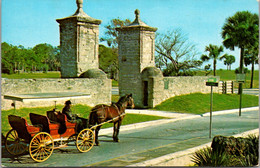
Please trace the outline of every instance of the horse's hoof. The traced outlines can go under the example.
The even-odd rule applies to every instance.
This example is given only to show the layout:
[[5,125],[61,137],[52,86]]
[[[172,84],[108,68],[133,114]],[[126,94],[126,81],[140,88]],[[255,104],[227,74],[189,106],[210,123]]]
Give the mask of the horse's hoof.
[[95,146],[100,146],[100,144],[99,143],[95,143]]
[[114,139],[114,142],[120,142],[119,139]]

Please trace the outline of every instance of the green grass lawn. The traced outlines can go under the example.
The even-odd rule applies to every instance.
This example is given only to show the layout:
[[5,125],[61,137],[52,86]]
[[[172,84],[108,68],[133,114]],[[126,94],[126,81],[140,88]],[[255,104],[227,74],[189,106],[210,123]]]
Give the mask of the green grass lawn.
[[[210,94],[195,93],[193,94],[178,96],[176,96],[165,101],[158,105],[154,108],[156,110],[169,111],[185,113],[200,114],[202,114],[210,111]],[[230,95],[228,94],[218,94],[214,93],[213,96],[213,111],[218,111],[222,110],[235,109],[239,108],[239,95],[235,94]],[[244,94],[242,98],[242,107],[251,107],[258,106],[258,96],[248,95]]]
[[[6,135],[7,133],[11,128],[8,122],[8,115],[13,114],[11,115],[16,115],[22,117],[23,117],[27,120],[28,124],[31,124],[29,117],[29,113],[34,113],[44,115],[46,115],[46,111],[52,110],[54,108],[52,107],[40,107],[36,108],[27,108],[17,109],[14,113],[14,110],[13,109],[9,110],[3,110],[1,114],[2,126],[1,124],[3,134]],[[165,119],[165,117],[152,116],[148,115],[132,114],[127,114],[124,119],[122,123],[122,125],[125,125],[135,123],[143,122],[148,121],[161,119]],[[72,109],[73,113],[77,114],[81,117],[86,118],[88,118],[89,114],[91,110],[91,107],[83,105],[73,105],[71,109]],[[112,127],[113,125],[112,123],[108,123],[101,127],[104,128]],[[60,112],[62,110],[63,106],[59,105],[58,104],[57,108]]]
[[8,75],[10,74],[3,74],[3,73],[1,74],[2,78],[17,79],[21,79],[26,78],[24,79],[37,78],[61,78],[61,76],[60,72],[48,72],[46,73],[26,73],[14,74]]

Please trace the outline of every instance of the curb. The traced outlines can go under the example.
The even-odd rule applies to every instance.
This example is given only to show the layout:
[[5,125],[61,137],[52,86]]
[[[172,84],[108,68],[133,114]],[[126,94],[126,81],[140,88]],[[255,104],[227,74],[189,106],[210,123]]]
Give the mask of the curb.
[[[191,162],[191,157],[195,151],[199,150],[208,146],[211,146],[211,142],[204,144],[199,146],[187,149],[186,150],[173,153],[156,158],[142,162],[136,164],[130,165],[130,167],[133,166],[187,166],[193,164],[192,160]],[[255,129],[253,130],[248,131],[238,134],[232,136],[236,137],[244,137],[250,134],[259,134],[259,129]]]
[[[239,109],[230,109],[232,110],[217,111],[213,112],[213,115],[217,115],[226,114],[232,113],[239,112]],[[255,110],[259,110],[259,107],[251,107],[247,108],[243,108],[242,107],[241,112],[245,112]],[[210,114],[210,112],[206,113],[205,113],[201,116],[209,116]]]

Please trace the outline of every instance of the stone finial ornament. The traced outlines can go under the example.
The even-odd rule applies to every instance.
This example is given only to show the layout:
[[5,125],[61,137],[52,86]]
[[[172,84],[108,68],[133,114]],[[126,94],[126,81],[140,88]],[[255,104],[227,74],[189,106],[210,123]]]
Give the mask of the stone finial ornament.
[[89,17],[83,10],[83,0],[76,0],[77,8],[78,6],[77,10],[73,16],[88,17]]
[[138,9],[135,10],[136,19],[139,19],[140,17],[140,10]]
[[83,0],[76,0],[77,5],[78,9],[83,7]]

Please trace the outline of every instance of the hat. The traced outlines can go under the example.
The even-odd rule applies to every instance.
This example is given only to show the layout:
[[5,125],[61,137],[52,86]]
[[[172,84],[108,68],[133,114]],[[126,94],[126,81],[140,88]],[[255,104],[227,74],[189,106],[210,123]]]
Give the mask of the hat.
[[67,105],[71,104],[71,102],[72,101],[68,100],[64,103]]

